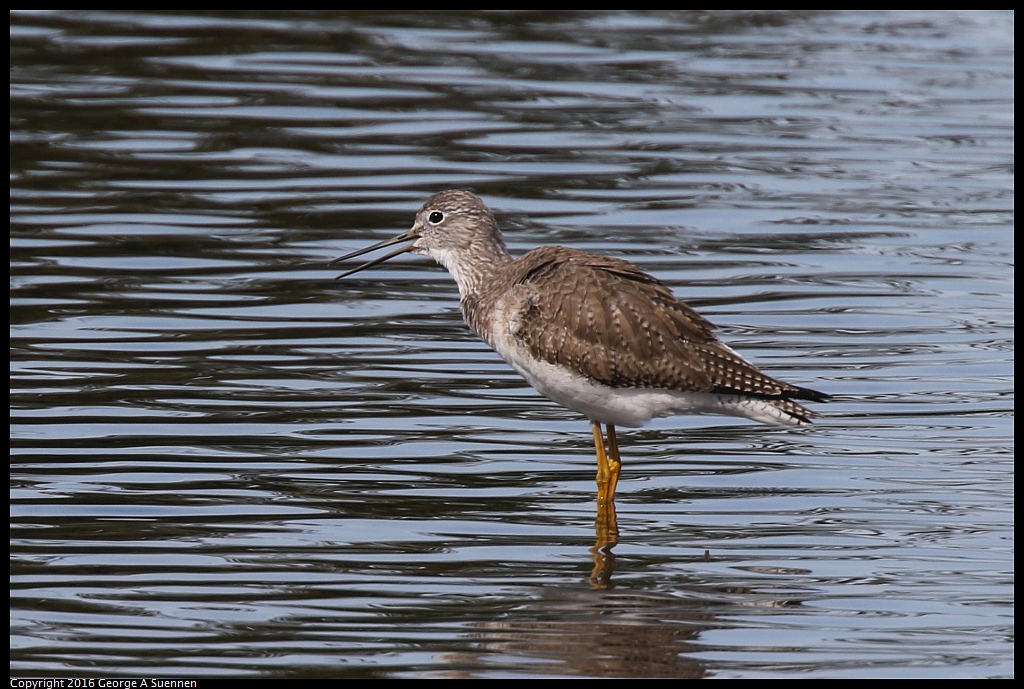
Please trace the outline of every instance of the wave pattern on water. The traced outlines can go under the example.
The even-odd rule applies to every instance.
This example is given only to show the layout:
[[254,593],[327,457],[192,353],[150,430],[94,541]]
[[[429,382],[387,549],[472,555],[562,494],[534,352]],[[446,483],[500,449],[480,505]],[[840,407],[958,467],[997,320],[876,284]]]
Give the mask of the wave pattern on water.
[[[1012,12],[177,12],[14,11],[11,15],[11,675],[442,677],[584,676],[723,677],[1013,676],[1013,239],[1014,61]],[[720,326],[723,339],[773,375],[834,394],[817,427],[802,433],[716,418],[667,418],[621,436],[625,467],[617,504],[621,538],[612,559],[594,558],[594,454],[585,420],[541,398],[463,326],[451,278],[424,258],[407,257],[337,283],[328,261],[406,228],[428,194],[451,187],[474,189],[495,209],[515,253],[550,242],[625,257],[657,276]]]

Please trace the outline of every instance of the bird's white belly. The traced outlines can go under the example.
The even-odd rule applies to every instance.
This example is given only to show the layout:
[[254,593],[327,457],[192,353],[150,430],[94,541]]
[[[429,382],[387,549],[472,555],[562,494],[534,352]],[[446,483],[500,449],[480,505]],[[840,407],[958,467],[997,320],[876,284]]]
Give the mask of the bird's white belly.
[[498,353],[542,395],[563,406],[601,423],[629,427],[638,427],[655,418],[679,414],[723,414],[743,417],[775,425],[793,425],[792,421],[773,406],[761,400],[734,395],[694,392],[685,392],[652,388],[615,388],[596,382],[567,368],[529,357],[515,347]]
[[543,395],[565,407],[578,412],[592,420],[607,424],[631,427],[641,426],[653,418],[673,414],[679,402],[672,393],[663,391],[625,388],[616,389],[593,381],[562,367],[545,363],[532,362],[528,365],[510,361],[511,365],[535,388]]
[[765,400],[748,396],[698,392],[690,392],[653,388],[614,388],[594,381],[570,369],[534,358],[507,339],[496,351],[539,392],[562,406],[585,415],[588,419],[617,426],[638,427],[655,418],[683,414],[716,414],[742,417],[768,424],[785,426],[800,425],[800,422]]

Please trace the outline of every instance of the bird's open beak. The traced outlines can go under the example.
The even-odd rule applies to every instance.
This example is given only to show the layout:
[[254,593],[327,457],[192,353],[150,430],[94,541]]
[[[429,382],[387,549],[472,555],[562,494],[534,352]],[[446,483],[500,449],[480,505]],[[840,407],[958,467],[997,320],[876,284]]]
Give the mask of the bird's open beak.
[[355,273],[377,265],[397,256],[415,250],[415,241],[420,235],[411,229],[398,236],[348,254],[332,261],[329,265],[333,265],[371,252],[389,246],[409,240],[414,240],[406,245],[385,255],[372,260],[339,275],[334,279],[340,279]]

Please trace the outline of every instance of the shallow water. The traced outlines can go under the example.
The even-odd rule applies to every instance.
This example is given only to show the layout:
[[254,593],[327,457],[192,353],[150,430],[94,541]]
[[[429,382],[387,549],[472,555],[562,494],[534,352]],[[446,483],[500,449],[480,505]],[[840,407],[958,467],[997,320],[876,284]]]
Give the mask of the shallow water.
[[[19,11],[11,14],[11,676],[497,677],[534,676],[790,677],[1000,677],[1013,676],[1013,13],[763,12],[166,13]],[[586,420],[541,398],[461,323],[455,286],[444,270],[411,255],[337,283],[329,260],[404,230],[427,195],[451,187],[474,189],[493,207],[515,253],[549,242],[625,257],[656,275],[721,328],[722,339],[773,375],[835,395],[814,429],[792,431],[720,417],[677,417],[619,433],[625,463],[617,501],[620,540],[611,559],[595,555],[594,453]]]

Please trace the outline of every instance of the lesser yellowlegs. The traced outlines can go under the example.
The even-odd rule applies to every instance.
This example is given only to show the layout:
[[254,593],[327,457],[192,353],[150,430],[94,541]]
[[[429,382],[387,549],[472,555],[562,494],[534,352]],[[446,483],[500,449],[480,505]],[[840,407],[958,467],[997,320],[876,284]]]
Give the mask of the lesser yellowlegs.
[[[341,274],[340,279],[407,252],[427,255],[446,268],[459,286],[461,310],[468,325],[537,390],[554,401],[587,417],[591,422],[598,464],[599,503],[611,505],[622,466],[614,426],[640,426],[653,418],[686,413],[724,414],[782,426],[806,426],[818,415],[795,400],[825,401],[827,394],[789,384],[767,376],[715,337],[715,326],[675,296],[664,284],[626,261],[559,246],[541,246],[514,260],[507,250],[495,218],[480,198],[466,191],[452,190],[434,194],[419,210],[412,228],[399,236],[343,256],[336,263],[405,241],[409,244]],[[601,425],[607,427],[607,448]]]

